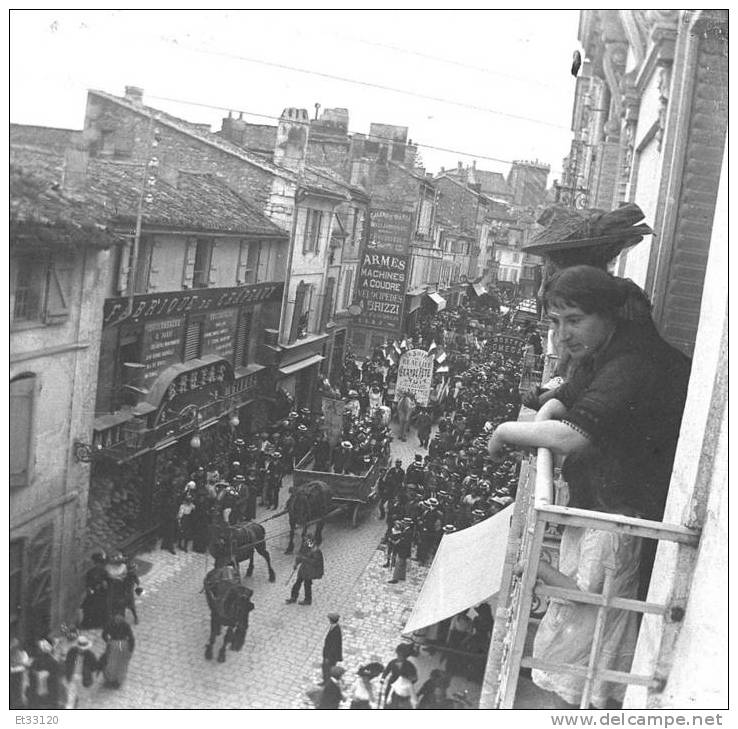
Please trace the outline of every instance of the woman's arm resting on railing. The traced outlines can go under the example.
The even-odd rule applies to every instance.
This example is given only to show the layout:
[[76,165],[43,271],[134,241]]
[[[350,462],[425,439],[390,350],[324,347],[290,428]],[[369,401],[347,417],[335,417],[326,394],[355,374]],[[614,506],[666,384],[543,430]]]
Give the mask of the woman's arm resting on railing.
[[546,401],[537,412],[533,421],[552,420],[559,420],[565,417],[569,409],[559,400],[554,398]]
[[548,448],[556,454],[562,454],[566,455],[581,450],[590,443],[589,439],[582,433],[563,422],[556,420],[545,420],[532,422],[504,422],[494,432],[488,442],[488,454],[493,458],[498,458],[504,446],[539,448]]
[[[574,578],[565,575],[546,562],[540,561],[538,566],[537,575],[542,581],[548,585],[573,590],[580,590],[579,586]],[[514,574],[519,577],[522,576],[525,566],[525,562],[519,562],[514,569]]]

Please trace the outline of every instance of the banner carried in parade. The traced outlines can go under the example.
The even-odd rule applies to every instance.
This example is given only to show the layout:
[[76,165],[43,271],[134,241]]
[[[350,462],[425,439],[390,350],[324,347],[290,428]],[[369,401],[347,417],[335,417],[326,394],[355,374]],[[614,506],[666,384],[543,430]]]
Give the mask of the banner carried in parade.
[[490,341],[490,347],[492,352],[503,354],[514,359],[519,359],[522,355],[524,344],[524,339],[518,336],[503,334],[495,334]]
[[322,399],[322,412],[325,419],[325,431],[331,446],[335,446],[340,442],[344,424],[343,415],[346,403],[343,399],[330,398],[324,396]]
[[397,255],[390,252],[366,248],[361,255],[358,282],[355,297],[360,304],[361,312],[356,319],[357,324],[368,328],[379,329],[393,336],[402,330],[404,304],[409,268],[409,255]]
[[427,408],[430,395],[433,375],[434,361],[434,353],[419,349],[413,349],[404,353],[400,358],[394,398],[396,402],[403,396],[407,394],[412,394],[417,404]]

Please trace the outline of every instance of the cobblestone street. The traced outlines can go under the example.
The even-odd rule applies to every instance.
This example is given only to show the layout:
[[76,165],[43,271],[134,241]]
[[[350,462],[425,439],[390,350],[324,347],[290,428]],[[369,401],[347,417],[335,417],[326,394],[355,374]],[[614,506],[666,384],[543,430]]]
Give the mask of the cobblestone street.
[[[228,651],[226,664],[205,660],[204,653],[209,627],[209,615],[201,589],[203,577],[213,561],[204,555],[180,552],[175,556],[159,550],[139,556],[153,565],[141,579],[146,593],[138,600],[139,626],[135,626],[136,646],[125,685],[119,690],[106,689],[98,683],[80,700],[80,708],[313,708],[307,693],[319,681],[323,639],[328,626],[326,613],[336,611],[341,615],[347,688],[361,662],[390,660],[428,569],[410,561],[407,582],[387,585],[388,570],[382,567],[386,554],[378,547],[386,526],[375,508],[366,510],[356,530],[343,513],[328,521],[324,533],[325,578],[315,583],[312,607],[284,604],[289,592],[286,582],[292,572],[293,556],[284,555],[287,539],[287,516],[266,522],[267,544],[278,579],[270,585],[263,560],[256,554],[254,576],[247,581],[254,590],[254,607],[244,648],[239,652]],[[417,438],[411,433],[406,444],[396,439],[392,445],[392,459],[400,457],[407,466],[416,452]],[[103,649],[98,630],[94,637],[97,654]],[[421,682],[429,669],[419,660]],[[290,479],[285,479],[281,500],[285,501]],[[265,519],[271,513],[260,509],[256,520]]]

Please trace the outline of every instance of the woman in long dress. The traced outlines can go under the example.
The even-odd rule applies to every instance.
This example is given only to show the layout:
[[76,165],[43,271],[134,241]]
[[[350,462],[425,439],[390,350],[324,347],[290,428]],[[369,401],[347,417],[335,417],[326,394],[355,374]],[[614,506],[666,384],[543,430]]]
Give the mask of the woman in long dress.
[[104,665],[103,673],[106,687],[118,688],[124,683],[127,673],[129,662],[135,646],[135,640],[131,626],[126,622],[122,613],[118,612],[113,616],[113,620],[104,630],[102,636],[107,646],[102,661]]

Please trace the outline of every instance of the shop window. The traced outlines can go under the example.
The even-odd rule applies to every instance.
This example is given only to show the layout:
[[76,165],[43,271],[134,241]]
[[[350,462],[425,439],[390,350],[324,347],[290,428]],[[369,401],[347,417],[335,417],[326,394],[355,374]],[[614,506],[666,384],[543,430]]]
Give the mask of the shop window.
[[190,320],[187,325],[185,339],[183,361],[199,358],[201,354],[203,319]]
[[32,438],[34,407],[36,388],[36,376],[31,373],[25,373],[10,381],[10,396],[9,431],[10,487],[25,487],[30,481],[30,467],[32,451]]

